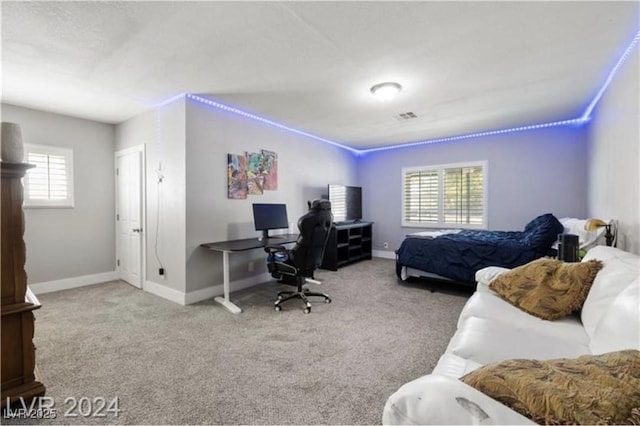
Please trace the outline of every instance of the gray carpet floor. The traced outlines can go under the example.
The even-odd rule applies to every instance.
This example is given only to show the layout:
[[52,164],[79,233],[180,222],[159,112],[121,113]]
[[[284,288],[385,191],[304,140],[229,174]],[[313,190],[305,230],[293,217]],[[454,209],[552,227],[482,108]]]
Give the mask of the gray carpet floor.
[[[113,282],[41,295],[42,308],[37,313],[36,329],[37,363],[49,396],[55,399],[58,417],[54,420],[16,421],[12,423],[117,424],[379,424],[386,399],[402,384],[431,371],[455,330],[457,318],[469,295],[468,291],[443,287],[432,293],[424,283],[399,283],[394,274],[394,261],[385,259],[374,259],[342,268],[336,272],[319,270],[315,276],[324,283],[318,288],[332,296],[333,303],[315,302],[309,315],[303,314],[301,301],[286,302],[281,313],[272,309],[276,291],[289,287],[270,282],[231,294],[232,300],[244,309],[242,314],[233,315],[211,299],[189,306],[180,306],[120,282]],[[118,399],[120,412],[117,417],[64,417],[65,398]]]

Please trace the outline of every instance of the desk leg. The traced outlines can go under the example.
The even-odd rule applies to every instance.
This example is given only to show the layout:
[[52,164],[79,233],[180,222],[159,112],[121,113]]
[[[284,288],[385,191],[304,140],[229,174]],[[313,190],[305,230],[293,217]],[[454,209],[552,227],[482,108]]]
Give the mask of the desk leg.
[[215,297],[215,301],[221,304],[226,308],[233,314],[238,314],[242,312],[241,308],[236,305],[230,301],[229,294],[230,290],[229,267],[229,252],[223,250],[223,283],[224,297]]

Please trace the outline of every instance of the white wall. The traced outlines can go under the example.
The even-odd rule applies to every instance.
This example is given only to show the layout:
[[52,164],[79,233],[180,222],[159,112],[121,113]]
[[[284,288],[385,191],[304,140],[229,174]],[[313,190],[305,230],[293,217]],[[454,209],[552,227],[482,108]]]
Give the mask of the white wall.
[[[306,202],[326,194],[327,184],[333,182],[356,183],[356,161],[353,155],[343,150],[189,100],[180,99],[149,113],[143,114],[117,126],[116,137],[116,151],[145,143],[147,172],[146,177],[146,289],[173,300],[187,302],[222,293],[222,255],[199,247],[202,243],[231,239],[255,237],[251,204],[255,202],[287,203],[290,223],[295,226],[298,217],[307,211]],[[278,154],[278,191],[267,191],[264,196],[250,196],[245,200],[231,200],[227,198],[227,154],[262,150],[272,150]],[[235,253],[230,257],[232,290],[239,282],[258,284],[266,271],[264,251],[255,250],[243,253]],[[159,220],[157,253],[167,274],[164,280],[158,275],[159,262],[156,258],[156,229]],[[159,167],[164,180],[158,184]],[[253,262],[254,270],[249,272],[248,262]]]
[[115,151],[119,151],[136,146],[144,144],[145,145],[156,143],[158,135],[157,120],[157,114],[154,110],[137,116],[117,125],[115,131]]
[[585,128],[569,126],[510,133],[460,141],[432,144],[366,154],[360,159],[358,174],[360,183],[363,187],[363,211],[365,219],[374,221],[374,248],[383,251],[383,243],[388,242],[390,252],[399,247],[406,234],[423,230],[419,228],[406,228],[401,226],[401,169],[405,167],[488,160],[488,228],[495,230],[522,230],[525,224],[538,215],[551,212],[557,217],[586,217],[587,211]]
[[[186,208],[186,224],[187,290],[191,292],[222,283],[222,254],[198,247],[203,243],[223,240],[254,237],[258,235],[253,226],[252,203],[283,203],[287,205],[289,221],[295,227],[298,217],[307,211],[307,201],[326,195],[328,183],[354,184],[356,180],[356,160],[350,152],[261,123],[191,101],[187,101]],[[258,152],[262,149],[273,151],[278,154],[278,189],[274,191],[265,191],[264,195],[250,195],[244,200],[227,199],[227,153],[242,154],[246,151]],[[244,253],[234,253],[231,257],[231,283],[266,272],[264,250],[255,250]],[[249,273],[248,262],[253,262],[255,270]],[[297,233],[297,227],[290,230]]]
[[[115,262],[114,142],[114,126],[107,124],[9,105],[2,105],[2,120],[21,124],[24,143],[39,144],[72,148],[74,160],[74,186],[75,208],[25,208],[25,240],[27,252],[26,269],[29,284],[48,284],[53,281],[66,280],[112,272],[116,269]],[[46,292],[46,287],[38,290]]]
[[620,69],[594,111],[594,118],[589,127],[589,145],[588,210],[590,216],[606,219],[617,219],[619,223],[619,238],[618,247],[640,254],[640,128],[640,72],[638,46],[634,50]]
[[[186,285],[185,274],[185,154],[185,99],[180,99],[155,110],[136,117],[118,125],[116,135],[116,148],[120,150],[143,144],[145,145],[146,179],[145,231],[146,257],[145,285],[148,290],[166,295],[158,285],[171,290],[167,293],[179,296],[185,292]],[[160,261],[165,270],[165,279],[161,278],[159,274]],[[158,172],[161,166],[162,182],[158,183]]]

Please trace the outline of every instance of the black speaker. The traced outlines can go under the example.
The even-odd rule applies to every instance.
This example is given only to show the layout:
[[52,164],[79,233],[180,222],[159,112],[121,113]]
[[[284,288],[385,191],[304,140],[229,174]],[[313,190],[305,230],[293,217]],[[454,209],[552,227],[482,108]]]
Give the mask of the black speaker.
[[559,234],[558,237],[559,244],[558,245],[558,259],[567,262],[579,262],[579,238],[577,235],[569,234]]

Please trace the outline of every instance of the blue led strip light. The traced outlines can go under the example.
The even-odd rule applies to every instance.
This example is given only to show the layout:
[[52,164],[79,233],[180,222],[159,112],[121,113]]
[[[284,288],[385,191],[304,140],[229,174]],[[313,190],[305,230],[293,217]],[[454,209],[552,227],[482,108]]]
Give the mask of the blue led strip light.
[[359,151],[362,153],[366,153],[409,147],[442,142],[456,141],[473,138],[494,135],[538,129],[550,127],[573,125],[580,125],[588,120],[581,118],[577,118],[554,122],[544,123],[517,127],[504,129],[481,132],[442,138],[430,139],[421,141],[385,146],[377,148],[373,148]]
[[303,136],[310,138],[341,148],[345,149],[358,155],[380,151],[411,147],[428,144],[443,142],[456,141],[480,137],[552,127],[571,125],[580,125],[590,120],[593,110],[612,81],[615,75],[640,41],[640,31],[639,31],[611,71],[603,85],[588,106],[581,117],[577,118],[525,126],[467,134],[449,137],[431,139],[407,143],[404,143],[369,149],[356,149],[334,141],[311,134],[250,113],[241,110],[195,94],[178,95],[160,104],[165,105],[182,96],[204,104],[285,130]]
[[609,74],[605,82],[594,98],[589,105],[582,116],[582,118],[588,119],[590,117],[593,110],[608,87],[612,81],[614,76],[622,65],[631,54],[633,50],[637,45],[640,40],[640,30],[638,32],[632,41],[616,64]]
[[474,133],[470,134],[413,142],[368,149],[355,149],[342,144],[301,131],[281,124],[276,122],[238,109],[194,94],[187,94],[186,97],[195,101],[226,111],[280,128],[297,134],[315,139],[350,151],[358,155],[378,151],[409,147],[440,142],[455,141],[484,136],[537,129],[549,127],[569,125],[579,125],[586,121],[586,119],[580,118],[540,124],[504,129]]
[[368,149],[359,151],[361,154],[379,151],[409,147],[440,142],[455,141],[472,138],[507,133],[559,126],[570,125],[581,125],[591,119],[591,113],[613,79],[613,78],[622,65],[627,59],[640,40],[640,30],[631,42],[609,74],[605,82],[585,111],[582,116],[578,118],[541,124],[524,126],[499,130],[482,132],[464,135],[427,140],[410,143],[398,144],[375,148]]
[[186,94],[187,98],[229,112],[254,120],[301,135],[307,137],[335,146],[348,150],[358,155],[361,151],[345,145],[293,128],[284,125],[276,122],[241,110],[194,94]]
[[184,93],[180,93],[157,104],[154,106],[157,108],[163,107],[177,100],[185,97],[186,96]]

